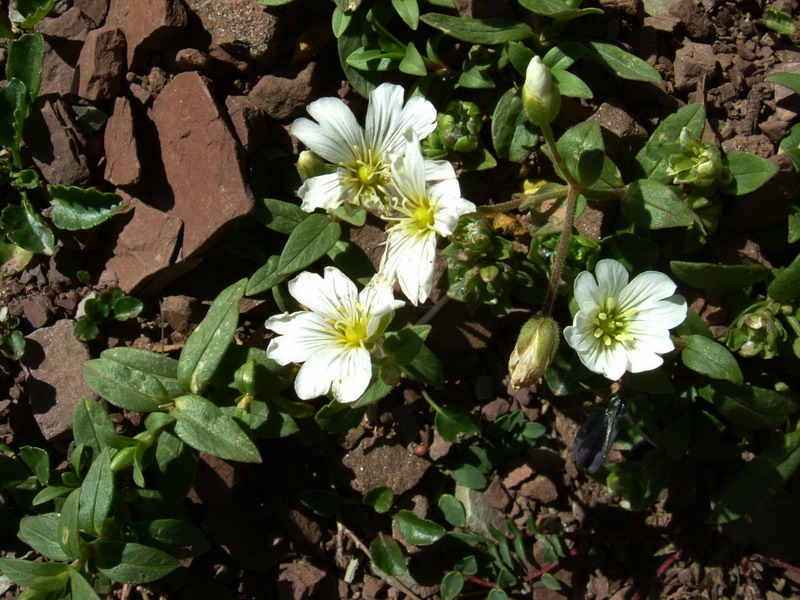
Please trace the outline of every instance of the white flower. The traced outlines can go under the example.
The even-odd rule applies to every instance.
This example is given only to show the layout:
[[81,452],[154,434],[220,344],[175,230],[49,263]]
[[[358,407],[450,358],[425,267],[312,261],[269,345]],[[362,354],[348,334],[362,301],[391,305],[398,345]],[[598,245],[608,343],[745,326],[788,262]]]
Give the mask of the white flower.
[[[399,197],[392,199],[392,208],[401,215],[385,219],[394,222],[387,230],[388,236],[380,270],[381,274],[390,282],[398,281],[406,297],[415,305],[426,300],[432,290],[437,237],[451,235],[461,215],[475,210],[475,205],[461,197],[458,181],[438,164],[423,160],[418,141],[412,135],[407,141],[404,157],[398,158],[392,168],[392,184]],[[444,179],[430,184],[431,180],[440,178]]]
[[627,371],[635,373],[655,369],[664,361],[659,355],[675,349],[668,330],[682,323],[687,313],[686,301],[682,296],[674,294],[676,286],[667,276],[660,272],[650,271],[639,274],[629,283],[629,274],[622,264],[615,260],[606,259],[598,262],[595,271],[597,280],[590,272],[581,272],[574,281],[574,292],[579,308],[572,326],[565,328],[564,335],[567,342],[578,354],[583,364],[593,372],[600,373],[612,380],[617,380]]
[[295,391],[300,399],[310,399],[330,393],[339,402],[352,402],[358,399],[368,387],[372,373],[371,351],[391,318],[393,311],[403,306],[405,302],[394,300],[390,286],[380,279],[375,280],[358,293],[355,284],[336,268],[326,267],[324,277],[305,271],[288,283],[289,292],[298,302],[310,310],[275,315],[266,321],[266,326],[281,335],[271,340],[267,350],[267,356],[281,365],[292,363],[303,363],[295,379]]
[[403,87],[383,83],[371,93],[364,130],[358,123],[349,108],[338,98],[328,97],[317,100],[308,106],[307,111],[317,122],[304,118],[297,119],[292,126],[292,133],[311,150],[338,168],[332,173],[319,175],[306,180],[298,191],[304,211],[312,212],[319,207],[331,212],[343,204],[348,203],[358,206],[379,207],[391,175],[391,166],[394,158],[404,150],[406,133],[411,129],[421,140],[435,128],[437,113],[433,105],[422,97],[413,97],[403,106]]

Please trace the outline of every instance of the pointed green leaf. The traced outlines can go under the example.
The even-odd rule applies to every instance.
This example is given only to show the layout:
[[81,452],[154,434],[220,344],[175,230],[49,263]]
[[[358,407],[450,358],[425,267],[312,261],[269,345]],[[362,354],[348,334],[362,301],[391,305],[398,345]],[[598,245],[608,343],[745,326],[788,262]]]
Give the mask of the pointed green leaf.
[[[791,414],[798,410],[798,402],[794,396],[765,388],[750,385],[734,386],[720,382],[716,382],[710,386],[712,393],[710,399],[719,412],[729,421],[740,427],[748,429],[769,429],[782,425]],[[704,393],[704,398],[709,395]]]
[[55,241],[53,233],[41,217],[32,206],[24,194],[21,205],[10,204],[5,207],[0,215],[0,228],[5,231],[10,241],[30,252],[51,255],[55,248]]
[[779,73],[774,73],[765,78],[766,82],[779,84],[791,90],[797,94],[800,94],[800,74],[785,72],[777,72]]
[[178,519],[157,519],[133,524],[133,528],[139,533],[141,541],[145,541],[147,544],[170,553],[183,552],[188,552],[192,555],[198,555],[209,549],[209,542],[200,530],[189,522]]
[[788,304],[794,302],[800,295],[800,254],[797,255],[789,266],[777,272],[775,279],[771,282],[768,288],[768,295],[772,298],[780,302]]
[[19,456],[23,461],[32,471],[41,485],[47,485],[50,478],[50,464],[49,455],[46,450],[38,447],[30,446],[22,446],[19,451]]
[[562,0],[519,0],[519,4],[535,14],[544,16],[558,20],[566,20],[589,14],[602,14],[602,10],[595,8],[584,8],[584,9],[572,7]]
[[466,437],[479,434],[480,429],[478,423],[474,416],[466,410],[461,408],[455,407],[441,408],[443,407],[435,407],[435,427],[443,439],[448,442],[457,442],[460,434]]
[[406,47],[406,52],[398,67],[400,71],[411,75],[424,76],[428,73],[425,64],[421,55],[413,43],[409,43]]
[[250,296],[259,294],[272,288],[286,279],[289,274],[279,273],[278,270],[279,256],[275,255],[270,257],[264,265],[255,272],[249,280],[246,291],[246,295]]
[[683,107],[663,120],[637,155],[635,159],[639,177],[655,180],[667,184],[672,183],[672,176],[668,175],[666,171],[669,164],[668,158],[671,154],[680,152],[680,135],[683,128],[688,128],[697,138],[702,136],[705,123],[705,112],[703,104],[692,104]]
[[0,558],[0,569],[7,578],[20,586],[44,592],[57,592],[63,590],[69,578],[67,565],[59,563],[37,563],[25,560],[9,558]]
[[58,542],[59,534],[58,524],[59,518],[59,513],[48,513],[41,515],[24,517],[20,522],[19,537],[35,551],[52,560],[66,562],[70,560],[70,556],[65,553]]
[[327,215],[316,213],[310,215],[297,226],[291,233],[281,254],[278,266],[278,273],[285,275],[299,271],[316,261],[327,253],[341,237],[341,227],[339,223],[331,220]]
[[429,13],[422,16],[421,20],[426,24],[445,33],[446,34],[459,40],[477,44],[492,45],[534,37],[535,33],[530,26],[521,21],[504,18],[475,19],[458,17],[437,13]]
[[83,367],[84,378],[89,386],[97,393],[116,406],[129,410],[140,412],[152,412],[171,403],[171,397],[162,383],[154,376],[116,361],[104,358],[87,361]]
[[17,0],[15,6],[17,11],[22,18],[21,24],[24,29],[30,29],[48,15],[55,5],[56,0]]
[[243,462],[261,462],[261,457],[257,448],[233,418],[224,414],[217,406],[205,398],[194,395],[188,395],[175,399],[175,408],[169,413],[176,419],[175,434],[182,440],[194,448],[225,459]]
[[700,263],[680,261],[671,261],[670,266],[673,274],[680,280],[694,287],[702,289],[740,289],[762,281],[769,276],[770,270],[764,267],[752,265],[721,265],[709,263]]
[[419,8],[417,0],[392,0],[392,5],[397,13],[406,24],[413,30],[417,29],[419,21]]
[[178,561],[163,551],[136,543],[127,543],[116,541],[97,541],[94,546],[95,550],[94,558],[97,569],[112,580],[128,584],[143,583],[162,578],[179,566]]
[[25,85],[31,104],[38,95],[41,82],[42,66],[45,49],[44,37],[39,33],[26,33],[11,42],[8,48],[8,56],[6,64],[6,76],[7,80],[17,79]]
[[444,527],[432,521],[420,517],[408,510],[401,510],[393,516],[405,541],[412,545],[419,546],[429,545],[439,540],[445,533]]
[[81,541],[78,520],[79,516],[81,488],[72,491],[62,506],[58,522],[58,542],[63,550],[71,559],[75,559],[79,557],[81,553]]
[[775,175],[778,169],[777,165],[763,158],[747,152],[734,152],[726,155],[724,161],[730,172],[732,179],[729,183],[720,186],[720,190],[724,193],[738,196],[752,192],[760,187]]
[[404,574],[407,569],[402,551],[395,540],[380,532],[370,545],[370,555],[372,560],[376,567],[388,574],[395,577]]
[[238,306],[247,286],[247,279],[242,279],[222,291],[214,301],[206,316],[187,340],[179,358],[177,369],[178,382],[184,390],[194,394],[202,393],[219,365],[234,336],[238,322],[239,312]]
[[82,188],[73,186],[51,185],[47,188],[51,196],[50,201],[53,208],[51,217],[55,226],[61,229],[70,230],[83,230],[92,228],[110,218],[122,205],[122,198],[116,194],[103,192],[92,188]]
[[102,535],[105,522],[109,515],[114,492],[114,473],[111,469],[110,452],[104,447],[97,457],[93,462],[82,483],[82,490],[79,514],[79,527],[84,531],[98,536]]
[[512,88],[505,92],[498,102],[492,115],[491,126],[492,141],[497,156],[516,162],[525,158],[538,141],[539,137],[525,116],[519,90]]
[[743,384],[743,375],[734,356],[722,345],[701,335],[690,335],[685,338],[685,346],[681,354],[682,361],[686,367],[714,379],[726,380],[738,385]]
[[22,462],[4,454],[0,454],[0,490],[8,489],[16,486],[26,480],[29,476],[28,472]]
[[341,403],[333,399],[332,401],[320,408],[315,415],[314,419],[321,428],[330,433],[342,433],[356,427],[361,421],[364,415],[366,408],[356,407],[352,404]]
[[94,590],[91,584],[87,581],[85,577],[75,569],[70,567],[69,571],[71,598],[71,600],[100,600],[100,598]]
[[627,192],[622,201],[622,211],[633,223],[642,228],[651,230],[675,227],[688,227],[694,222],[694,216],[692,212],[684,202],[680,200],[672,188],[657,181],[648,179],[640,179],[629,184]]
[[588,61],[604,68],[610,72],[625,79],[658,83],[663,80],[658,71],[643,60],[613,44],[596,40],[585,41],[588,50],[584,57]]
[[363,504],[373,507],[376,512],[381,513],[385,513],[390,509],[394,499],[394,495],[391,488],[384,486],[380,486],[370,490],[363,496]]

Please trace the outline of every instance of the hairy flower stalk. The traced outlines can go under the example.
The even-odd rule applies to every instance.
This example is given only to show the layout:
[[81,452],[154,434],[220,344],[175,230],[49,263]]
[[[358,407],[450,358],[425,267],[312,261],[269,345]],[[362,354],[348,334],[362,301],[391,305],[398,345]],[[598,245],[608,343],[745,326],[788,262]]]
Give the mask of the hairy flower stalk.
[[289,283],[289,293],[308,310],[274,316],[266,321],[266,327],[280,335],[271,340],[267,350],[267,357],[282,365],[293,363],[303,363],[295,379],[295,391],[300,399],[310,399],[330,393],[335,400],[346,403],[356,401],[367,388],[372,375],[371,353],[375,348],[391,318],[393,311],[403,306],[404,302],[394,300],[390,286],[382,279],[375,279],[359,293],[354,284],[337,269],[327,266],[323,277],[305,271]]
[[379,213],[384,211],[392,165],[397,157],[404,151],[406,134],[411,131],[421,139],[428,135],[436,126],[436,111],[432,104],[423,98],[416,97],[403,104],[403,87],[383,83],[371,93],[364,129],[359,125],[350,109],[338,98],[322,98],[310,104],[306,110],[317,122],[304,118],[297,119],[292,126],[292,133],[311,150],[327,162],[331,172],[316,173],[304,181],[298,192],[304,210],[310,212],[320,208],[330,212],[343,205],[351,209],[363,206]]
[[653,271],[643,272],[628,283],[629,274],[623,265],[616,260],[606,259],[598,262],[594,275],[586,271],[579,274],[575,281],[574,291],[579,307],[572,325],[564,329],[564,335],[567,342],[578,354],[584,365],[593,372],[600,373],[612,380],[617,380],[627,371],[634,373],[653,370],[664,362],[660,355],[675,349],[668,330],[682,323],[687,313],[686,301],[682,296],[674,294],[676,286],[665,274]]

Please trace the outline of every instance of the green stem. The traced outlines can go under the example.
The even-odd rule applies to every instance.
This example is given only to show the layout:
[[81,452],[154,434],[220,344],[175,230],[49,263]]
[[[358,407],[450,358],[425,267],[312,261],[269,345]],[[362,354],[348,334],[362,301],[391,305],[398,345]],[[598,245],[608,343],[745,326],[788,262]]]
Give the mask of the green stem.
[[563,177],[570,186],[580,190],[580,184],[576,178],[571,173],[567,167],[566,162],[558,150],[552,130],[549,123],[540,125],[541,131],[552,156],[553,161],[561,172]]
[[553,199],[558,200],[564,198],[568,195],[567,187],[560,189],[542,192],[537,192],[533,194],[515,194],[513,200],[498,204],[482,206],[478,207],[478,212],[485,214],[491,214],[501,212],[507,212],[518,209],[522,204],[527,204],[529,208],[535,206],[547,200]]
[[542,312],[543,316],[551,316],[558,286],[569,249],[574,221],[576,202],[579,190],[576,186],[570,185],[568,194],[562,231],[548,288],[547,293]]

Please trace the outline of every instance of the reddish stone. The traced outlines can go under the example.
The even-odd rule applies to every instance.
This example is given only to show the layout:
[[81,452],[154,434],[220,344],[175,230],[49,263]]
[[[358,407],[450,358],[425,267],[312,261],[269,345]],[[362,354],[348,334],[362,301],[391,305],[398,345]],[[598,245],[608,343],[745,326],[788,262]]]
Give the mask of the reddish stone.
[[72,92],[74,73],[81,47],[80,42],[84,41],[93,25],[92,21],[76,8],[72,8],[60,16],[43,19],[34,29],[43,35],[45,42],[45,51],[42,70],[42,79],[39,95],[44,96],[52,94],[59,95],[66,95]]
[[314,88],[316,64],[312,62],[300,71],[295,71],[284,76],[269,74],[262,77],[254,87],[249,95],[250,100],[270,117],[277,120],[291,119],[301,116],[314,95]]
[[174,205],[170,212],[184,221],[183,254],[187,258],[197,255],[214,243],[234,221],[254,211],[255,201],[248,184],[241,149],[205,81],[195,71],[176,75],[154,102],[151,115],[157,129],[166,176],[173,193]]
[[81,12],[94,22],[96,26],[101,25],[105,19],[108,12],[109,4],[109,0],[73,0],[74,6],[81,10]]
[[143,70],[152,51],[160,49],[179,31],[186,26],[187,18],[186,12],[180,0],[140,0],[133,2],[126,0],[112,0],[107,17],[107,26],[120,28],[124,33],[127,44],[127,60],[129,70],[137,72]]
[[117,186],[125,186],[137,183],[141,177],[141,166],[138,156],[134,121],[131,104],[127,98],[121,97],[116,99],[113,111],[107,122],[104,135],[105,157],[106,155],[105,179]]
[[79,58],[76,72],[77,86],[77,94],[82,97],[94,102],[112,99],[119,93],[125,68],[125,37],[120,29],[106,27],[89,32]]
[[267,134],[266,122],[264,113],[246,96],[229,96],[226,100],[226,107],[236,134],[243,148],[249,153],[254,152],[264,145]]
[[52,184],[71,185],[84,185],[90,182],[91,174],[86,157],[85,141],[79,132],[74,115],[69,107],[59,98],[40,99],[37,105],[41,106],[40,110],[34,109],[25,126],[25,138],[28,143],[31,156],[47,181]]

